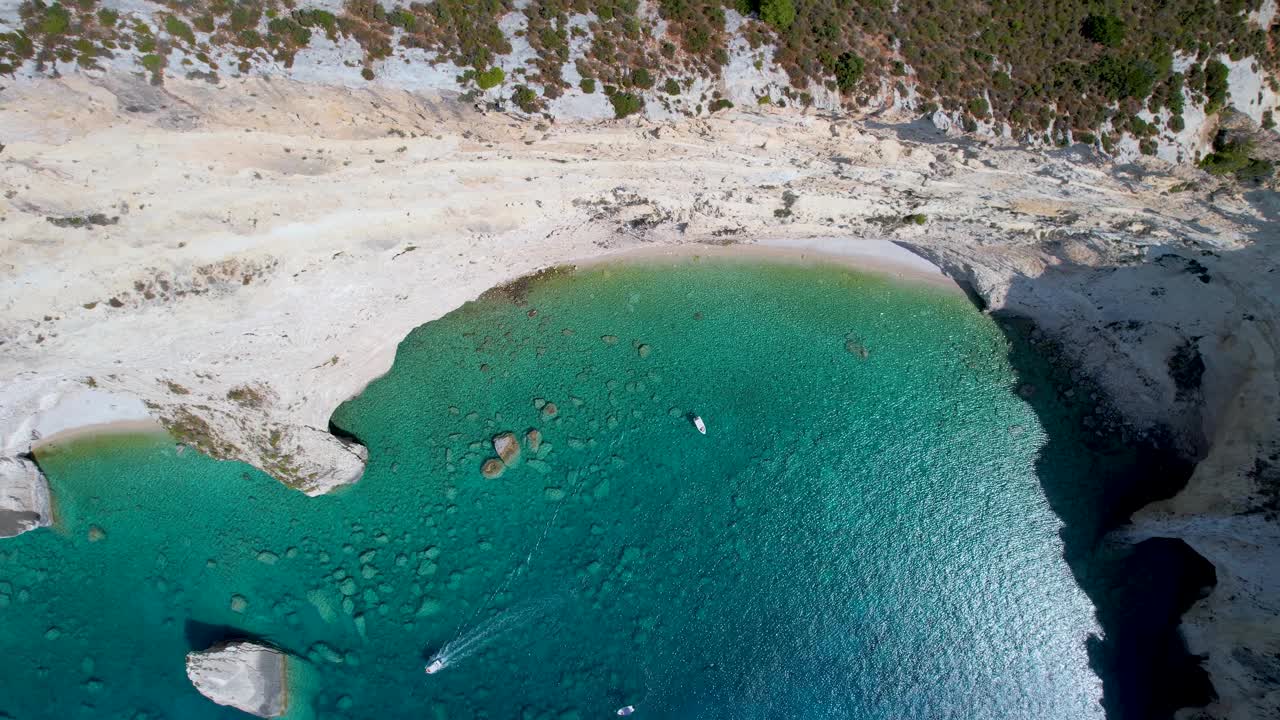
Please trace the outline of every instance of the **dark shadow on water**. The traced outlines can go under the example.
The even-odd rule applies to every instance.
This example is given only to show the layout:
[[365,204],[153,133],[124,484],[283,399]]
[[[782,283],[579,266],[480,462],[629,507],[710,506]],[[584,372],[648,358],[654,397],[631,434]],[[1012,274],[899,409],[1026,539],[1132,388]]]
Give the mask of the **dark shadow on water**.
[[1215,583],[1213,567],[1180,540],[1154,539],[1133,545],[1107,541],[1105,534],[1126,522],[1135,510],[1152,501],[1172,496],[1187,482],[1195,464],[1167,448],[1172,444],[1159,433],[1140,436],[1117,422],[1096,389],[1065,361],[1060,348],[1024,318],[996,313],[995,318],[1011,344],[1009,358],[1018,375],[1019,392],[1035,410],[1048,437],[1037,461],[1037,473],[1047,500],[1064,525],[1060,532],[1065,558],[1078,583],[1094,603],[1101,633],[1087,639],[1091,667],[1103,681],[1103,704],[1108,720],[1149,720],[1171,718],[1176,708],[1205,705],[1214,698],[1213,689],[1198,657],[1190,655],[1178,631],[1181,615]]
[[249,641],[265,645],[276,645],[267,638],[230,626],[206,623],[188,619],[184,625],[184,635],[190,651],[203,651],[222,644],[237,641]]

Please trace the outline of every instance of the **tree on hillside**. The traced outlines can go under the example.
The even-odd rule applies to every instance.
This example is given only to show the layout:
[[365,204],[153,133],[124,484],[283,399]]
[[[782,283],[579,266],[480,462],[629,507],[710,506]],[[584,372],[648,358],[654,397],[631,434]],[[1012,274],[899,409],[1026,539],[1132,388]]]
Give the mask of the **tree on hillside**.
[[796,10],[791,0],[760,0],[760,16],[763,21],[779,31],[785,31],[791,26],[796,17]]
[[1081,31],[1086,38],[1094,42],[1110,47],[1119,47],[1123,42],[1125,35],[1125,24],[1118,18],[1111,15],[1105,15],[1091,14],[1084,20]]
[[853,90],[864,73],[864,62],[862,58],[850,52],[843,52],[837,60],[834,73],[840,91],[846,93]]

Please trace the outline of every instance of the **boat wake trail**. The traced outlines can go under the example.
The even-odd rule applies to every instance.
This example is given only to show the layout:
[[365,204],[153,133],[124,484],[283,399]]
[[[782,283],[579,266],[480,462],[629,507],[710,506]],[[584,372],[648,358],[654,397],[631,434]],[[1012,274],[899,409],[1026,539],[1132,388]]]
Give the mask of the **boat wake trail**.
[[473,655],[503,635],[536,619],[545,613],[555,602],[554,597],[539,601],[524,603],[500,612],[487,619],[443,646],[430,657],[426,670],[427,674],[434,674]]

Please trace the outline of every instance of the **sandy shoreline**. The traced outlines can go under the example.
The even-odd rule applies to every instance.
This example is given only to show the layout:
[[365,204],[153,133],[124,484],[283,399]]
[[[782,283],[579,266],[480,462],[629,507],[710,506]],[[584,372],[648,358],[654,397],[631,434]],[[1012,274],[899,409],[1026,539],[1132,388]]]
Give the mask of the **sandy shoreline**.
[[834,264],[857,271],[885,276],[898,281],[921,284],[958,292],[962,291],[959,285],[934,264],[887,240],[864,239],[817,238],[795,241],[765,238],[757,241],[720,245],[700,243],[647,247],[590,257],[569,264],[584,268],[603,264],[663,260],[679,261],[697,257],[726,261],[765,261],[790,264]]
[[118,435],[169,434],[164,426],[157,420],[121,420],[105,423],[96,423],[69,428],[39,439],[31,444],[32,452],[88,438]]
[[[800,265],[833,264],[899,281],[959,292],[959,286],[933,264],[888,241],[869,239],[814,238],[795,242],[766,238],[753,243],[718,245],[694,243],[640,247],[617,251],[606,251],[562,264],[582,268],[611,264],[663,260],[676,262],[702,258],[724,261],[762,261]],[[96,390],[78,389],[57,398],[54,405],[41,413],[31,429],[40,436],[30,442],[29,451],[90,437],[107,435],[169,433],[161,422],[148,414],[135,399]],[[339,399],[338,404],[359,395],[363,388],[386,372],[382,365],[394,357],[394,348],[404,339],[400,336],[386,338],[392,357],[369,358],[361,368],[349,369],[360,387],[349,396]],[[440,316],[460,308],[460,304],[442,309]],[[281,378],[266,378],[277,383]],[[527,274],[503,282],[512,282]]]

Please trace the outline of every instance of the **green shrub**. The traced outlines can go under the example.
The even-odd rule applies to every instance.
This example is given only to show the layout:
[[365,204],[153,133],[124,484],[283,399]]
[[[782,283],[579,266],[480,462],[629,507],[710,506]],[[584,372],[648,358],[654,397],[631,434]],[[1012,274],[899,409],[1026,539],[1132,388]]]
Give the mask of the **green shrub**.
[[593,94],[596,89],[596,81],[592,78],[582,78],[579,85],[583,93],[588,94]]
[[141,59],[141,63],[145,69],[153,73],[158,73],[164,67],[165,61],[163,56],[155,54],[146,54]]
[[1200,163],[1201,168],[1212,174],[1219,175],[1231,174],[1245,167],[1248,163],[1248,158],[1246,154],[1232,150],[1212,152],[1203,158]]
[[98,23],[105,27],[114,27],[118,21],[119,15],[117,11],[106,8],[100,8],[97,13]]
[[1229,67],[1217,60],[1211,60],[1204,65],[1204,91],[1208,99],[1205,110],[1207,114],[1212,114],[1225,106],[1228,89],[1228,81]]
[[1123,42],[1125,35],[1125,24],[1118,18],[1111,15],[1090,14],[1084,21],[1081,28],[1082,34],[1091,41],[1110,47],[1119,47]]
[[629,81],[632,86],[644,89],[649,89],[653,87],[654,83],[654,79],[647,69],[641,68],[636,68],[630,74]]
[[364,67],[361,71],[362,77],[367,81],[371,81],[375,78],[375,74],[372,69],[368,67]]
[[1111,56],[1107,56],[1094,61],[1090,66],[1091,72],[1106,90],[1109,97],[1116,100],[1130,97],[1141,100],[1147,97],[1153,89],[1157,76],[1157,70],[1151,62],[1144,59],[1130,58],[1123,59]]
[[734,107],[734,104],[730,101],[723,98],[715,100],[709,104],[708,109],[710,113],[714,113],[726,109]]
[[244,3],[238,3],[232,6],[228,19],[231,29],[236,32],[255,29],[262,15],[262,10],[260,6]]
[[863,75],[865,63],[862,58],[850,52],[844,52],[838,58],[835,65],[835,75],[838,88],[844,93],[852,92]]
[[1166,105],[1174,115],[1180,115],[1184,112],[1185,106],[1185,100],[1183,92],[1184,86],[1184,76],[1180,73],[1174,73],[1169,79],[1166,102]]
[[165,30],[172,37],[181,39],[192,45],[195,45],[195,38],[191,27],[179,18],[172,15],[165,16]]
[[536,93],[530,88],[524,85],[518,85],[512,96],[512,101],[524,112],[531,114],[538,110],[538,99]]
[[671,95],[676,95],[680,94],[681,90],[679,83],[673,78],[668,78],[664,84],[663,91]]
[[1270,177],[1275,170],[1271,161],[1249,157],[1254,147],[1248,139],[1232,139],[1225,130],[1219,132],[1213,143],[1214,151],[1201,160],[1200,167],[1213,175],[1235,175],[1237,180],[1256,182]]
[[1261,125],[1262,129],[1272,130],[1276,128],[1277,124],[1274,118],[1274,114],[1272,110],[1265,110],[1262,116]]
[[401,7],[398,7],[387,14],[387,22],[393,26],[399,27],[407,31],[412,31],[416,24],[416,18],[413,13]]
[[1236,179],[1245,182],[1260,182],[1269,178],[1274,174],[1274,164],[1268,160],[1251,158],[1245,166],[1236,172]]
[[304,47],[309,43],[311,35],[310,30],[304,27],[291,17],[277,17],[270,20],[268,24],[269,35],[274,37],[275,42],[282,42],[293,47]]
[[46,35],[60,35],[66,32],[70,25],[70,12],[58,2],[46,8],[39,25],[39,32]]
[[905,224],[925,225],[927,221],[927,216],[924,214],[915,213],[904,216],[901,221]]
[[636,113],[642,111],[644,107],[643,99],[638,96],[628,92],[616,91],[610,97],[610,101],[614,109],[616,118],[620,119]]
[[318,9],[308,9],[296,11],[292,14],[299,24],[305,27],[319,27],[325,31],[326,35],[331,37],[335,34],[337,27],[337,19],[332,13]]
[[796,9],[791,0],[761,0],[759,10],[761,20],[780,31],[785,31],[789,29],[796,19]]
[[1175,133],[1183,131],[1185,128],[1185,123],[1184,118],[1180,115],[1174,115],[1169,119],[1168,124],[1169,129]]
[[495,66],[483,72],[478,73],[475,77],[478,87],[484,91],[497,86],[505,80],[505,73],[501,68]]
[[967,105],[968,110],[977,118],[982,119],[986,117],[989,111],[989,106],[987,102],[984,98],[972,98]]

